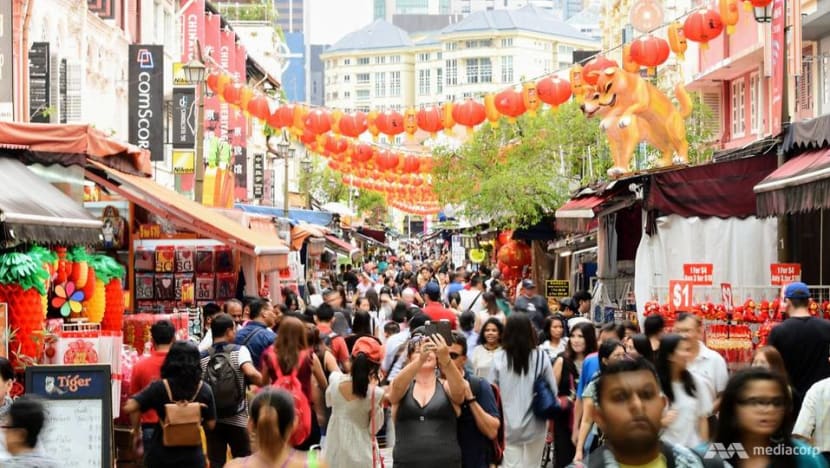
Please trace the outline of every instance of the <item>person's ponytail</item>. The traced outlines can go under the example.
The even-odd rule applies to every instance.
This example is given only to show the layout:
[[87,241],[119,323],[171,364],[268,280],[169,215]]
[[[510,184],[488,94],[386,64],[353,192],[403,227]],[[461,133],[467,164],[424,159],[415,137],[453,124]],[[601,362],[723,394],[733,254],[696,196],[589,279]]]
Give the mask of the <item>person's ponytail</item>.
[[364,353],[359,353],[352,358],[352,366],[351,370],[352,384],[352,393],[356,396],[363,398],[367,397],[371,369],[371,363],[366,354]]
[[282,447],[285,443],[285,435],[279,431],[278,422],[279,416],[276,408],[268,404],[264,404],[260,406],[255,425],[257,441],[258,446],[262,449],[277,448]]

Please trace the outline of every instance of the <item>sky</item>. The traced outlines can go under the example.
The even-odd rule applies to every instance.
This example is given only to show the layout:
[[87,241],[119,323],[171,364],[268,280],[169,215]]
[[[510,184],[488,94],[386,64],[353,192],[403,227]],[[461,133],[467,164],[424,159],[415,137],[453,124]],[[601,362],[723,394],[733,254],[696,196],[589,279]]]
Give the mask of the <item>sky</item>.
[[305,0],[307,6],[310,2],[310,44],[332,44],[350,32],[357,30],[373,22],[373,0]]

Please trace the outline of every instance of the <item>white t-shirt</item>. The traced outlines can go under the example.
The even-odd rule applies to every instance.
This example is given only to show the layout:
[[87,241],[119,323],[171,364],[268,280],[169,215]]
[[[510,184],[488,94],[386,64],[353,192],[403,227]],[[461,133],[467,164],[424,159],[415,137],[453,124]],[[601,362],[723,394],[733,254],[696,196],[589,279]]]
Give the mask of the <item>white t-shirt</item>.
[[700,349],[698,355],[688,366],[688,370],[694,374],[702,380],[709,394],[711,401],[714,401],[719,393],[723,392],[729,378],[728,371],[725,359],[717,352],[710,349],[700,342]]
[[672,389],[674,396],[674,401],[669,405],[668,410],[677,410],[678,414],[672,423],[663,432],[662,439],[675,444],[687,447],[695,447],[703,442],[699,434],[699,420],[703,417],[707,417],[711,414],[713,405],[705,382],[693,373],[692,376],[697,390],[695,397],[687,394],[682,382],[672,382]]
[[472,358],[472,366],[475,376],[483,378],[487,378],[490,372],[490,368],[492,367],[494,358],[496,354],[502,348],[499,347],[492,351],[488,350],[482,345],[478,345],[473,349]]
[[459,291],[460,299],[458,310],[462,313],[469,309],[476,314],[481,311],[486,309],[485,302],[483,298],[483,292],[476,289],[465,290],[463,289]]

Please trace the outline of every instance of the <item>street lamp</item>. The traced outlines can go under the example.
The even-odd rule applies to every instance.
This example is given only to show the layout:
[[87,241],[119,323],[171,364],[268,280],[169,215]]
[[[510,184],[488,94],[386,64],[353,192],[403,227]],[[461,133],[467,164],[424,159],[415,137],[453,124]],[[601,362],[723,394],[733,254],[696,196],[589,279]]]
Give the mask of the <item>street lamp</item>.
[[772,19],[772,8],[773,10],[772,1],[770,3],[764,6],[759,7],[757,6],[753,7],[753,14],[756,22],[761,23],[770,23]]
[[195,89],[198,96],[197,105],[198,105],[196,121],[195,173],[195,182],[194,189],[196,202],[201,203],[203,198],[204,164],[204,86],[206,71],[205,65],[197,59],[194,59],[183,66],[183,73],[186,79]]

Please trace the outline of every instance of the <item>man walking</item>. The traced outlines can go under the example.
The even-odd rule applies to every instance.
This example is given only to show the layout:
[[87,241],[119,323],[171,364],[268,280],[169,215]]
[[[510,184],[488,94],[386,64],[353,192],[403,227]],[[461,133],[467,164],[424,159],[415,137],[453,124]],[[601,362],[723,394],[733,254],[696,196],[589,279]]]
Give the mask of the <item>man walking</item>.
[[276,321],[276,316],[270,303],[261,299],[254,299],[249,305],[250,320],[244,327],[239,330],[233,342],[238,345],[247,347],[250,353],[255,370],[260,368],[260,357],[265,350],[275,342],[276,335],[272,330]]
[[[161,368],[171,345],[175,337],[175,328],[169,320],[160,320],[152,325],[150,331],[153,348],[149,356],[142,357],[134,366],[132,370],[130,384],[130,394],[134,395],[139,393],[151,383],[160,379]],[[149,452],[149,447],[152,442],[154,431],[158,427],[159,419],[154,409],[141,414],[133,429],[137,434],[140,429],[145,454]],[[140,428],[137,425],[140,421]]]

